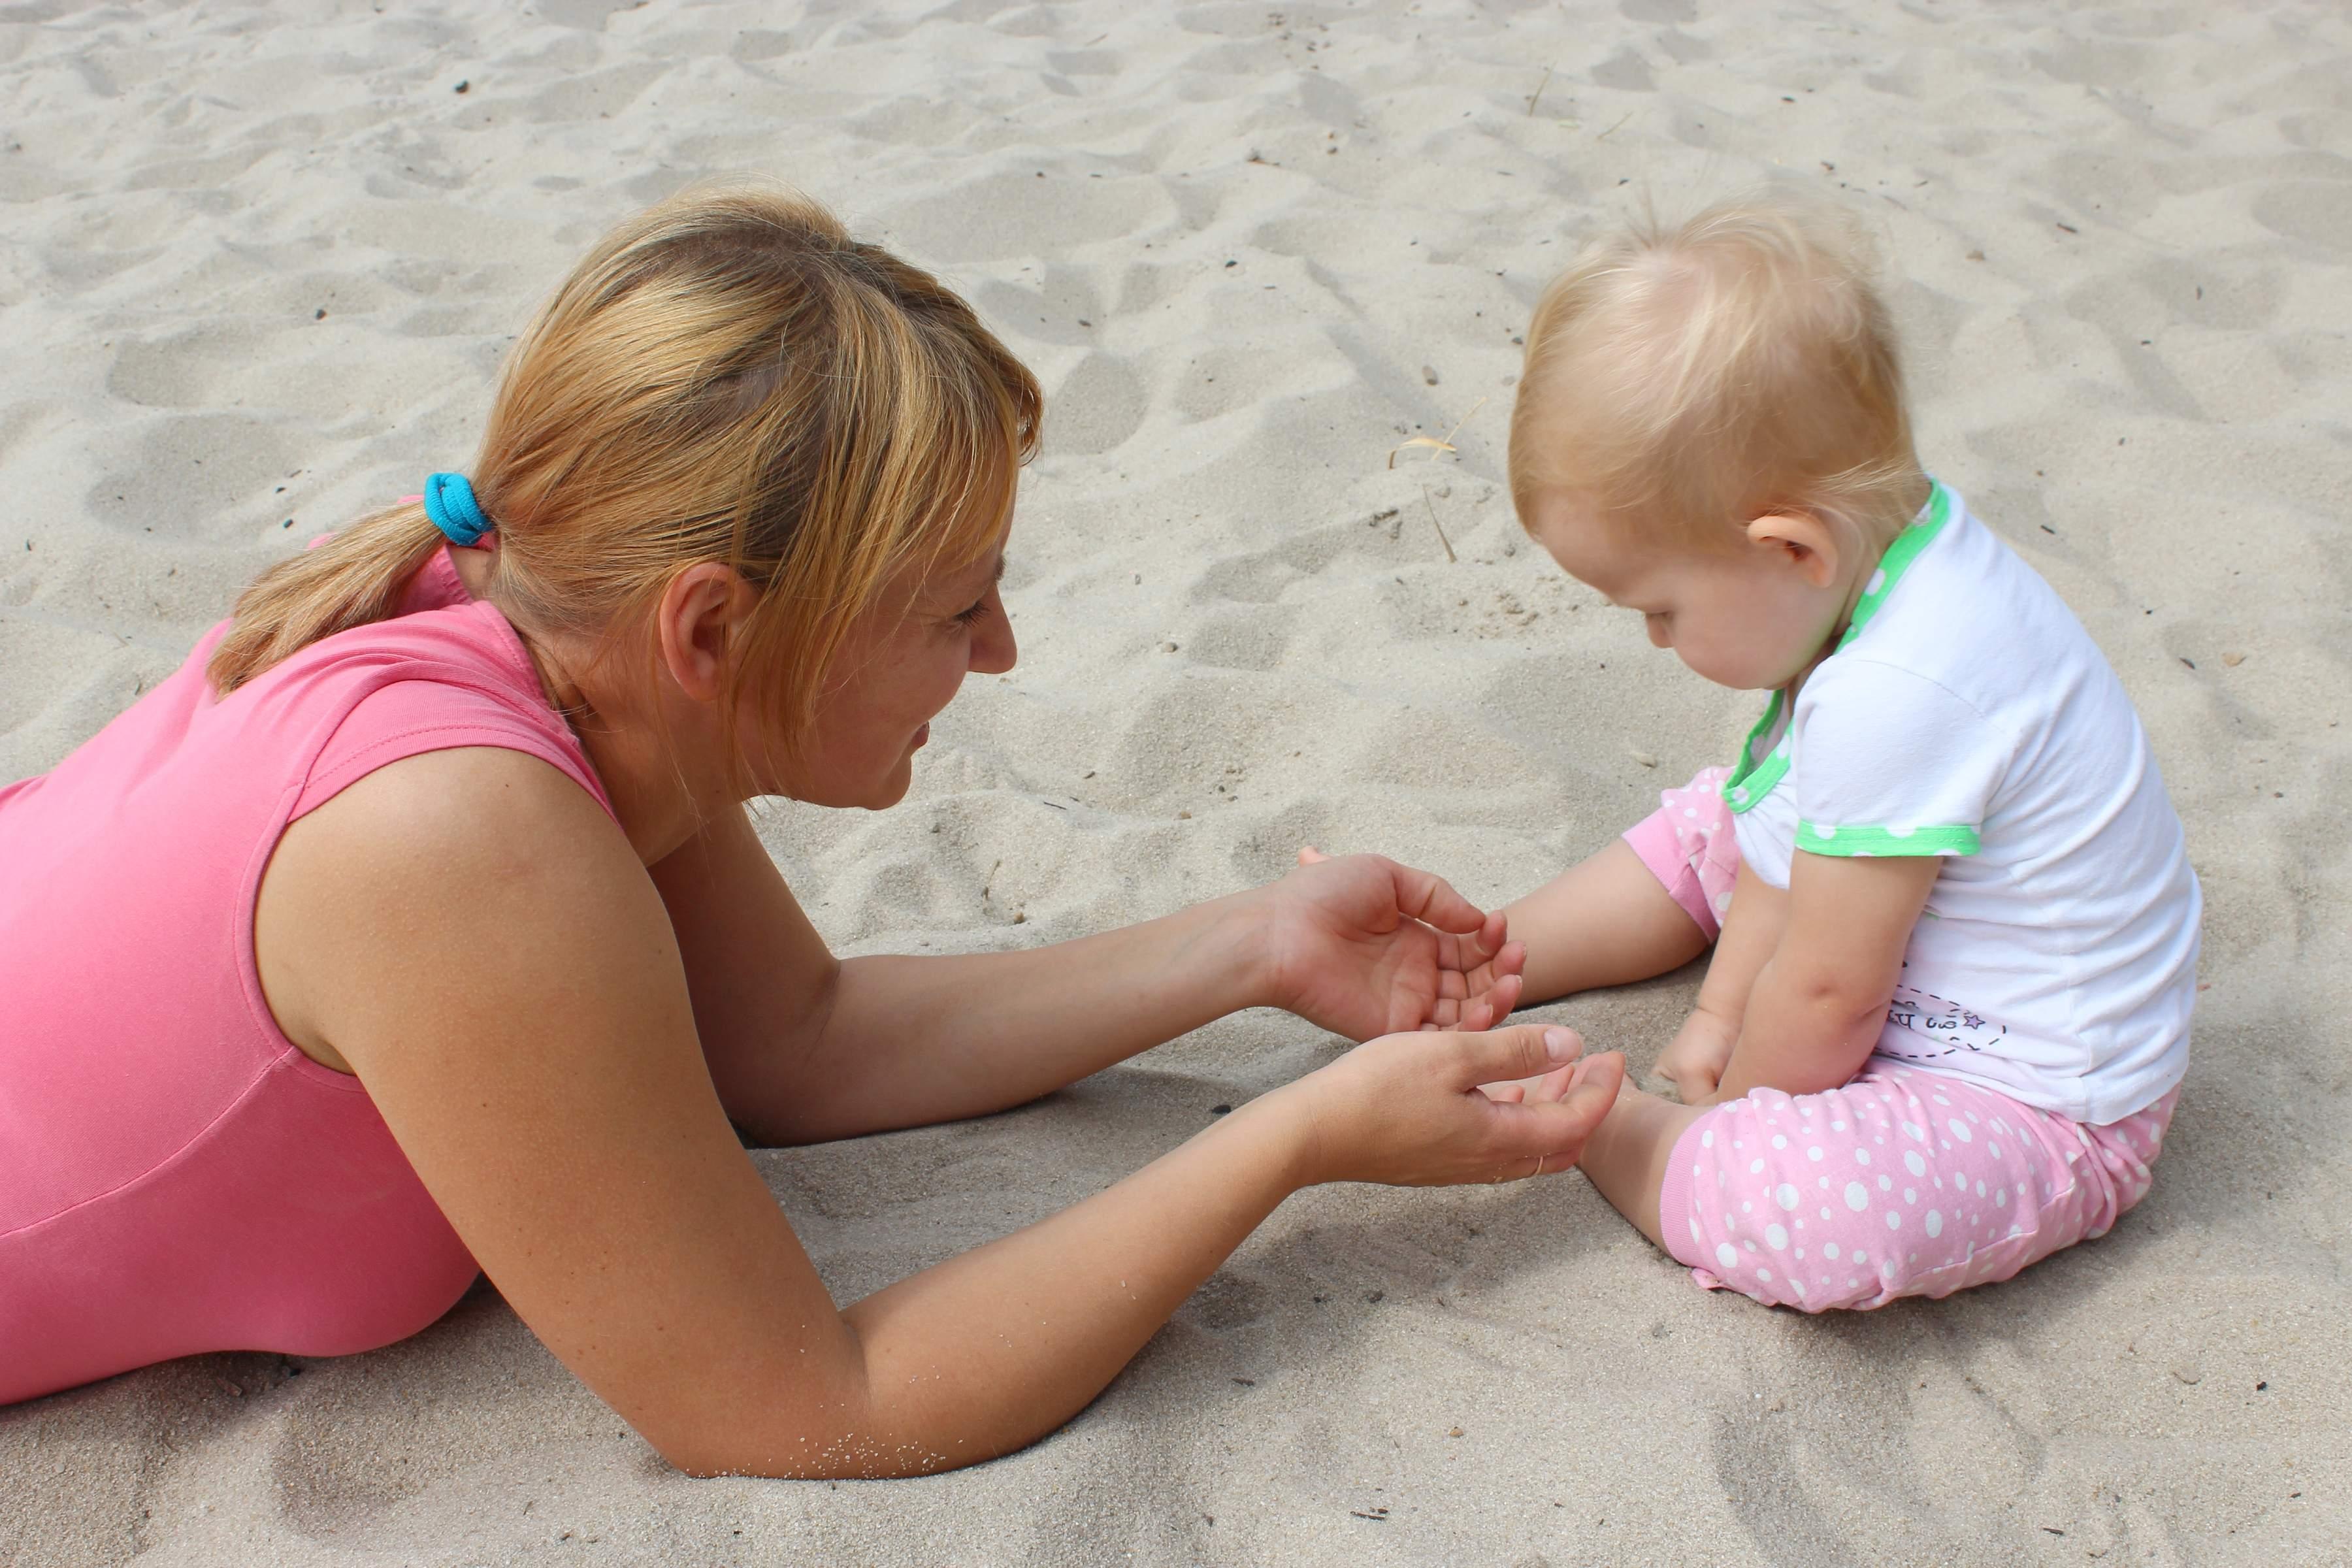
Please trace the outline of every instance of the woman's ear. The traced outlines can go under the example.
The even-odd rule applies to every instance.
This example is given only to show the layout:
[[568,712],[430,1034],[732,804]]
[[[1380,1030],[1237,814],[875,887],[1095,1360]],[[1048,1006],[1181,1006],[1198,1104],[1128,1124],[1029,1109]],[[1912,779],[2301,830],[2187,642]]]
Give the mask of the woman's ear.
[[1769,550],[1792,566],[1805,582],[1815,588],[1827,588],[1836,583],[1843,555],[1843,542],[1833,529],[1813,515],[1799,512],[1767,514],[1749,522],[1745,531],[1751,542]]
[[714,702],[722,691],[738,634],[756,598],[751,589],[733,570],[720,563],[705,562],[690,566],[669,580],[656,605],[655,631],[664,667],[683,695],[697,701]]

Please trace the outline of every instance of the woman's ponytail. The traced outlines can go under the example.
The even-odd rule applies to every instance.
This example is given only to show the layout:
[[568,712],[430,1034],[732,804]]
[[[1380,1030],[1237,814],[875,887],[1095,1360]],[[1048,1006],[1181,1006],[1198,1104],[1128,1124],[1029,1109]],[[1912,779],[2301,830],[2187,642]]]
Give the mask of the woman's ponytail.
[[309,550],[266,571],[236,600],[232,626],[208,660],[207,674],[215,692],[223,698],[294,652],[334,633],[388,618],[394,613],[413,575],[446,541],[418,501],[409,501],[370,514]]

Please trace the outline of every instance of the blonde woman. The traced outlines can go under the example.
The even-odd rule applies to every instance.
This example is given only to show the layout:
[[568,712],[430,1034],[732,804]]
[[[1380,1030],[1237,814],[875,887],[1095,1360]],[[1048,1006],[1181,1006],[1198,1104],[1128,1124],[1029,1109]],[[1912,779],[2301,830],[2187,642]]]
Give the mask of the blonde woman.
[[[788,195],[736,189],[683,196],[625,224],[595,247],[546,305],[507,363],[476,464],[266,574],[175,676],[47,774],[0,790],[0,1400],[24,1399],[172,1356],[229,1348],[349,1353],[416,1332],[484,1272],[547,1345],[677,1467],[700,1473],[877,1477],[962,1466],[1035,1440],[1091,1400],[1192,1289],[1291,1192],[1318,1182],[1496,1182],[1564,1169],[1613,1099],[1621,1067],[1553,1029],[1483,1030],[1517,999],[1519,949],[1442,881],[1380,859],[1315,859],[1279,882],[1131,929],[1029,952],[840,962],[829,953],[756,839],[742,804],[760,795],[880,809],[908,789],[911,755],[967,674],[1011,668],[1016,647],[998,592],[1015,480],[1041,415],[1036,384],[950,291]],[[736,1137],[801,1142],[979,1115],[1026,1101],[1236,1008],[1272,1004],[1370,1044],[1221,1121],[1132,1177],[1045,1222],[837,1308]]]

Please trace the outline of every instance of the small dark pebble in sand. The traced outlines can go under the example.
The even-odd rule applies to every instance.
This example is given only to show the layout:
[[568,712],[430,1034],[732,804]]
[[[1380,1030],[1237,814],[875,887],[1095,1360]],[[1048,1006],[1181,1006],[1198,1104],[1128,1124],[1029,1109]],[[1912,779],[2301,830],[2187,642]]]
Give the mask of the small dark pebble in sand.
[[457,94],[462,95],[469,92],[470,83],[469,79],[462,79],[455,85],[453,91]]
[[1212,1116],[1219,1116],[1229,1114],[1233,1109],[1232,1105],[1221,1103],[1213,1107],[1211,1112]]
[[1240,1386],[1250,1387],[1255,1386],[1255,1380],[1236,1376],[1230,1380]]
[[2259,1392],[2267,1390],[2267,1383],[2265,1379],[2264,1381],[2258,1381],[2255,1385],[2255,1391]]
[[1384,1299],[1384,1290],[1376,1289],[1368,1293],[1365,1298],[1367,1303],[1378,1303]]
[[314,321],[326,319],[327,311],[322,306],[314,310]]

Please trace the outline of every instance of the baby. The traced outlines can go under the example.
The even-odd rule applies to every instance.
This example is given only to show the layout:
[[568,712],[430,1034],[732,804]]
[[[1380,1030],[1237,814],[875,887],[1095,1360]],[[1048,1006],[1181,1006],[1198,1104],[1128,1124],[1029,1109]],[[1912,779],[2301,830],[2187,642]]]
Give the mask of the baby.
[[1696,1010],[1658,1060],[1681,1104],[1627,1089],[1581,1161],[1599,1191],[1705,1285],[1799,1309],[1864,1308],[2000,1279],[2109,1226],[2144,1194],[2186,1065],[2201,896],[2142,726],[2110,666],[2056,594],[1916,458],[1889,317],[1871,281],[1869,247],[1846,220],[1809,205],[1766,198],[1603,241],[1547,290],[1533,319],[1509,450],[1514,499],[1526,529],[1569,574],[1644,617],[1651,640],[1715,683],[1770,695],[1731,768],[1704,771],[1621,840],[1509,909],[1532,999],[1664,972],[1715,945]]

